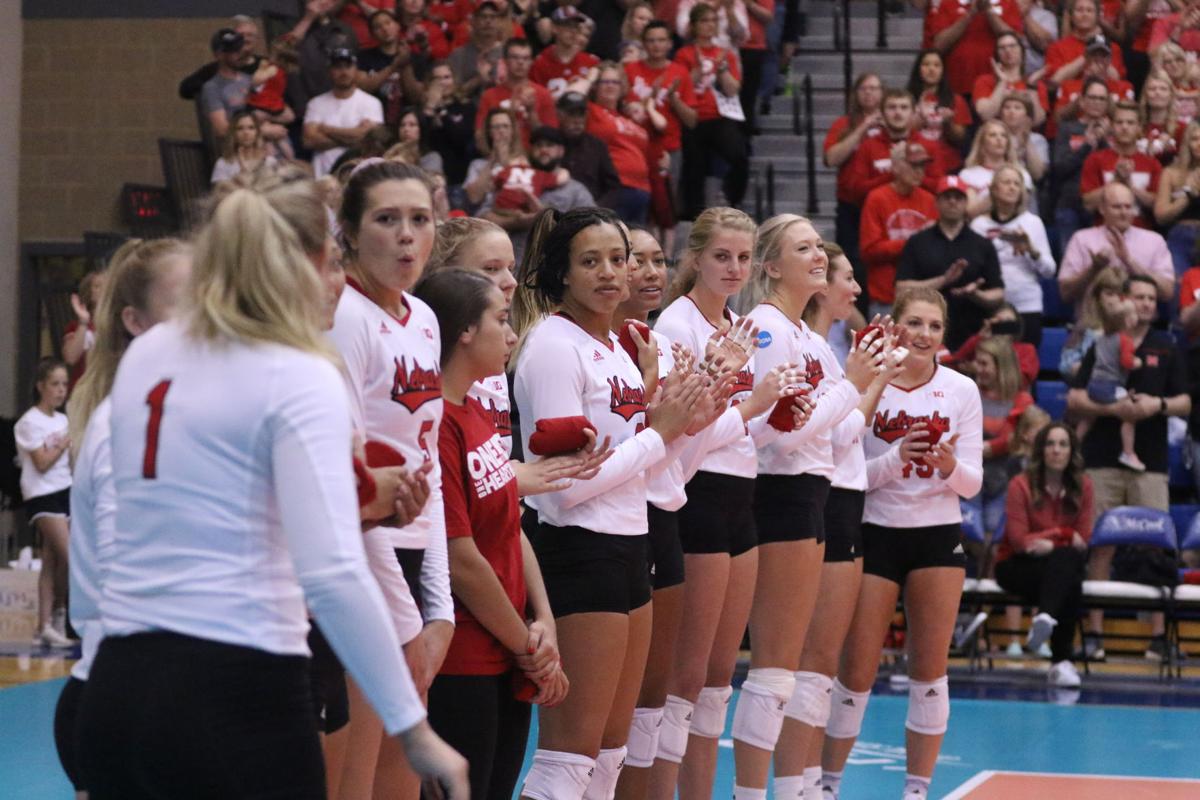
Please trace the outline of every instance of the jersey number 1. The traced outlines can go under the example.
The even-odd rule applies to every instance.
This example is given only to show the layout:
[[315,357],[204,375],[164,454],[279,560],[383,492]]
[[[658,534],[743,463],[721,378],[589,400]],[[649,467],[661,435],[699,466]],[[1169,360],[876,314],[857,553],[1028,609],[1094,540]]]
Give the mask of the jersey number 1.
[[159,434],[162,418],[164,401],[171,384],[171,380],[163,380],[154,386],[148,394],[145,401],[150,409],[147,425],[146,436],[146,442],[143,461],[143,478],[155,480]]

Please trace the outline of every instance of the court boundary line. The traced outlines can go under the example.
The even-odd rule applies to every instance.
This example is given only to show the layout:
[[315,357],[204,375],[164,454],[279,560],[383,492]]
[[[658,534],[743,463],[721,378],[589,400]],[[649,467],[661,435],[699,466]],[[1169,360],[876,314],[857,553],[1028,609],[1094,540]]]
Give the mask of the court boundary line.
[[1067,777],[1124,781],[1136,781],[1165,782],[1200,785],[1200,779],[1153,776],[1115,775],[1092,773],[1075,773],[1009,770],[984,770],[975,775],[943,797],[943,800],[963,800],[969,792],[979,787],[996,775],[1014,775],[1048,777],[1056,778]]

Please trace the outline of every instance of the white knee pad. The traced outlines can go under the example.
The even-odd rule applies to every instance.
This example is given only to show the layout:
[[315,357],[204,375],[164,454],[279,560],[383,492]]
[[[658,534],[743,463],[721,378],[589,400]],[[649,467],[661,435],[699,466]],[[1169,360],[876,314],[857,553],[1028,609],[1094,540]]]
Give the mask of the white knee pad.
[[832,738],[857,738],[860,733],[870,694],[869,690],[865,692],[854,692],[846,688],[836,677],[833,682],[830,713],[826,725],[826,734]]
[[627,748],[623,746],[618,748],[601,750],[595,762],[595,768],[591,779],[583,795],[583,800],[613,800],[620,772],[625,764]]
[[785,708],[785,715],[813,728],[819,728],[825,725],[830,713],[833,679],[820,673],[797,671],[795,675],[795,688]]
[[651,768],[656,755],[664,716],[664,708],[635,708],[632,723],[627,742],[626,762],[628,766],[638,768]]
[[944,676],[930,682],[910,681],[908,710],[906,722],[906,728],[916,733],[928,735],[940,735],[946,733],[950,711],[950,706],[948,690],[948,678]]
[[724,730],[728,704],[732,693],[732,686],[723,687],[704,687],[699,694],[695,704],[690,729],[690,733],[707,738],[718,738]]
[[686,752],[689,730],[692,724],[694,704],[684,699],[673,695],[668,695],[663,713],[662,722],[658,737],[656,758],[677,764],[681,762]]
[[795,677],[792,671],[780,668],[758,668],[750,670],[742,687],[733,722],[732,731],[734,739],[764,750],[773,751],[781,731],[785,708],[795,689]]
[[537,800],[581,800],[590,782],[596,763],[594,759],[580,754],[539,749],[534,754],[531,766],[520,795]]

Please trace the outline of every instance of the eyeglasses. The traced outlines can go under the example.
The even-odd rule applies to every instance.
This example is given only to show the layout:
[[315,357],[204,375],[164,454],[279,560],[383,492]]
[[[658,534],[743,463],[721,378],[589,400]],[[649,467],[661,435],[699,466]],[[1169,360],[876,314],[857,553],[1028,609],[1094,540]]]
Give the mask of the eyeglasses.
[[603,85],[620,85],[621,81],[618,79],[599,79],[596,84]]
[[1089,100],[1100,101],[1104,101],[1108,100],[1108,95],[1102,95],[1086,94],[1083,99]]

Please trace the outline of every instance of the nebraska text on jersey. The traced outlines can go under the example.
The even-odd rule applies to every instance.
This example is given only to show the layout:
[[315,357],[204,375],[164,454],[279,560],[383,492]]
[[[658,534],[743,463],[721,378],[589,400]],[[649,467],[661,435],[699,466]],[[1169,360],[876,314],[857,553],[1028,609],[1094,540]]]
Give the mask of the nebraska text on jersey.
[[410,412],[414,412],[425,403],[439,399],[441,395],[440,373],[436,364],[428,368],[422,367],[414,356],[410,367],[407,356],[394,357],[395,368],[391,393],[392,400],[405,406]]

